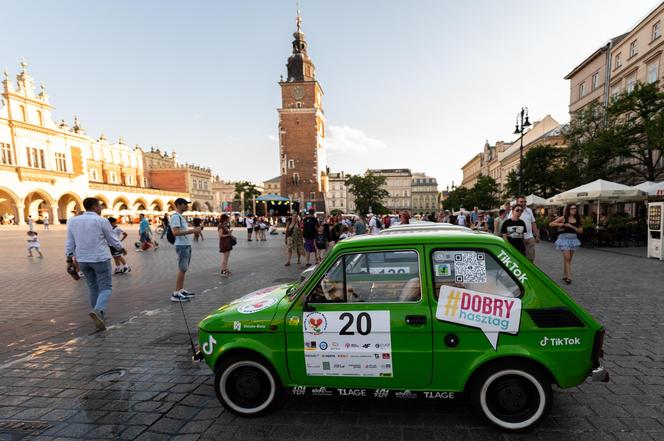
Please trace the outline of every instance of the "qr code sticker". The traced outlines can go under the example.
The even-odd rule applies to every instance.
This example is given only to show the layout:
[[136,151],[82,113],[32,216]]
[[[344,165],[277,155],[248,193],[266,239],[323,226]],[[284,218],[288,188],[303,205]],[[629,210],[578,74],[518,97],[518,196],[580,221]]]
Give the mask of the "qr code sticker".
[[454,261],[455,281],[459,283],[487,283],[486,263],[484,253],[470,252],[464,252],[462,253],[456,253],[454,257]]

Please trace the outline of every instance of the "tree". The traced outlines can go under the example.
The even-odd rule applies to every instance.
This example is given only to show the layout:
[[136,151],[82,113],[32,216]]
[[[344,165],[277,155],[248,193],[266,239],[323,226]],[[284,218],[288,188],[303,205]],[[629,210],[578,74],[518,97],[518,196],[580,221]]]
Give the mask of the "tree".
[[[566,189],[569,178],[569,163],[568,150],[547,144],[531,148],[525,154],[523,160],[523,174],[522,193],[526,195],[534,193],[541,197],[548,198]],[[511,198],[518,196],[518,171],[513,170],[508,174],[504,197]]]
[[664,94],[657,83],[646,84],[638,83],[632,91],[621,95],[611,103],[607,110],[608,117],[616,121],[615,140],[621,156],[627,160],[622,163],[625,173],[624,181],[631,184],[644,180],[655,181],[664,176]]
[[499,190],[497,182],[491,176],[480,176],[473,187],[470,192],[471,194],[472,205],[467,206],[471,208],[476,206],[482,209],[489,209],[494,208],[500,205]]
[[349,192],[354,196],[356,209],[362,215],[366,215],[371,207],[372,213],[381,214],[385,214],[390,211],[381,203],[389,195],[388,191],[380,187],[386,183],[386,177],[374,175],[371,171],[367,171],[363,176],[359,175],[353,175],[347,178],[345,182]]
[[254,196],[259,196],[261,193],[257,188],[255,184],[253,184],[248,181],[240,181],[235,183],[235,200],[242,200],[242,193],[244,193],[244,207],[241,208],[244,210],[250,209],[252,206],[252,200]]
[[473,205],[467,205],[469,199],[468,195],[469,189],[462,187],[457,187],[449,192],[447,198],[443,203],[445,208],[452,211],[460,209],[462,207],[467,207]]

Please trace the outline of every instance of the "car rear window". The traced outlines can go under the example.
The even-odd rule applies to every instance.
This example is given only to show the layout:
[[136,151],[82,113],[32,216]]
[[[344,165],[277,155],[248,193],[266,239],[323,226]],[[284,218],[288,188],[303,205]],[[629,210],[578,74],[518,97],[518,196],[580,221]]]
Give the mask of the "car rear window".
[[508,297],[520,297],[521,289],[510,273],[489,253],[481,250],[468,250],[458,249],[456,250],[435,250],[431,255],[432,271],[434,278],[434,295],[437,300],[441,285],[445,285],[468,289],[486,293]]

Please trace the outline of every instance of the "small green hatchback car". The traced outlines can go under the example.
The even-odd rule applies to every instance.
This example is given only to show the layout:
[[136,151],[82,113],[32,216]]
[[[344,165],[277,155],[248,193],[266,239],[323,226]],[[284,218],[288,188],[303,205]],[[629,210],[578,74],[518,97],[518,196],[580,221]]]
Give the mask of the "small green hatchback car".
[[200,322],[198,356],[216,373],[215,386],[218,399],[230,411],[243,416],[254,416],[266,413],[276,405],[284,391],[295,395],[352,396],[405,399],[446,400],[464,396],[485,419],[506,430],[524,430],[539,422],[551,407],[553,383],[564,389],[582,384],[589,375],[594,381],[608,381],[608,374],[600,364],[604,332],[603,327],[575,303],[564,291],[500,237],[459,228],[425,228],[404,229],[375,236],[358,236],[338,243],[310,275],[299,282],[262,289],[224,305]]

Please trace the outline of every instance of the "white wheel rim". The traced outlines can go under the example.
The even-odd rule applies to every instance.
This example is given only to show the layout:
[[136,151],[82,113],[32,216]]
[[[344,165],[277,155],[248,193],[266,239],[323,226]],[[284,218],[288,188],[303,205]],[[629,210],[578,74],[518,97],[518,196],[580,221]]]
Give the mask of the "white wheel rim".
[[[546,394],[540,382],[533,376],[525,371],[517,370],[502,370],[490,376],[483,384],[480,393],[480,403],[482,410],[489,420],[501,427],[508,429],[516,430],[525,428],[531,425],[541,417],[544,411],[546,404]],[[526,379],[534,385],[539,395],[539,405],[535,413],[525,421],[516,423],[508,422],[501,420],[492,413],[487,404],[486,395],[488,389],[495,380],[506,375],[515,375]]]
[[[238,413],[249,414],[257,413],[265,409],[270,404],[274,397],[276,387],[274,379],[270,371],[266,367],[259,363],[254,361],[247,360],[245,361],[239,361],[229,366],[222,374],[218,385],[219,391],[226,404]],[[236,369],[245,366],[253,367],[263,372],[269,380],[270,386],[270,393],[265,401],[259,406],[252,408],[248,408],[239,406],[234,403],[227,394],[225,385],[229,375]]]

